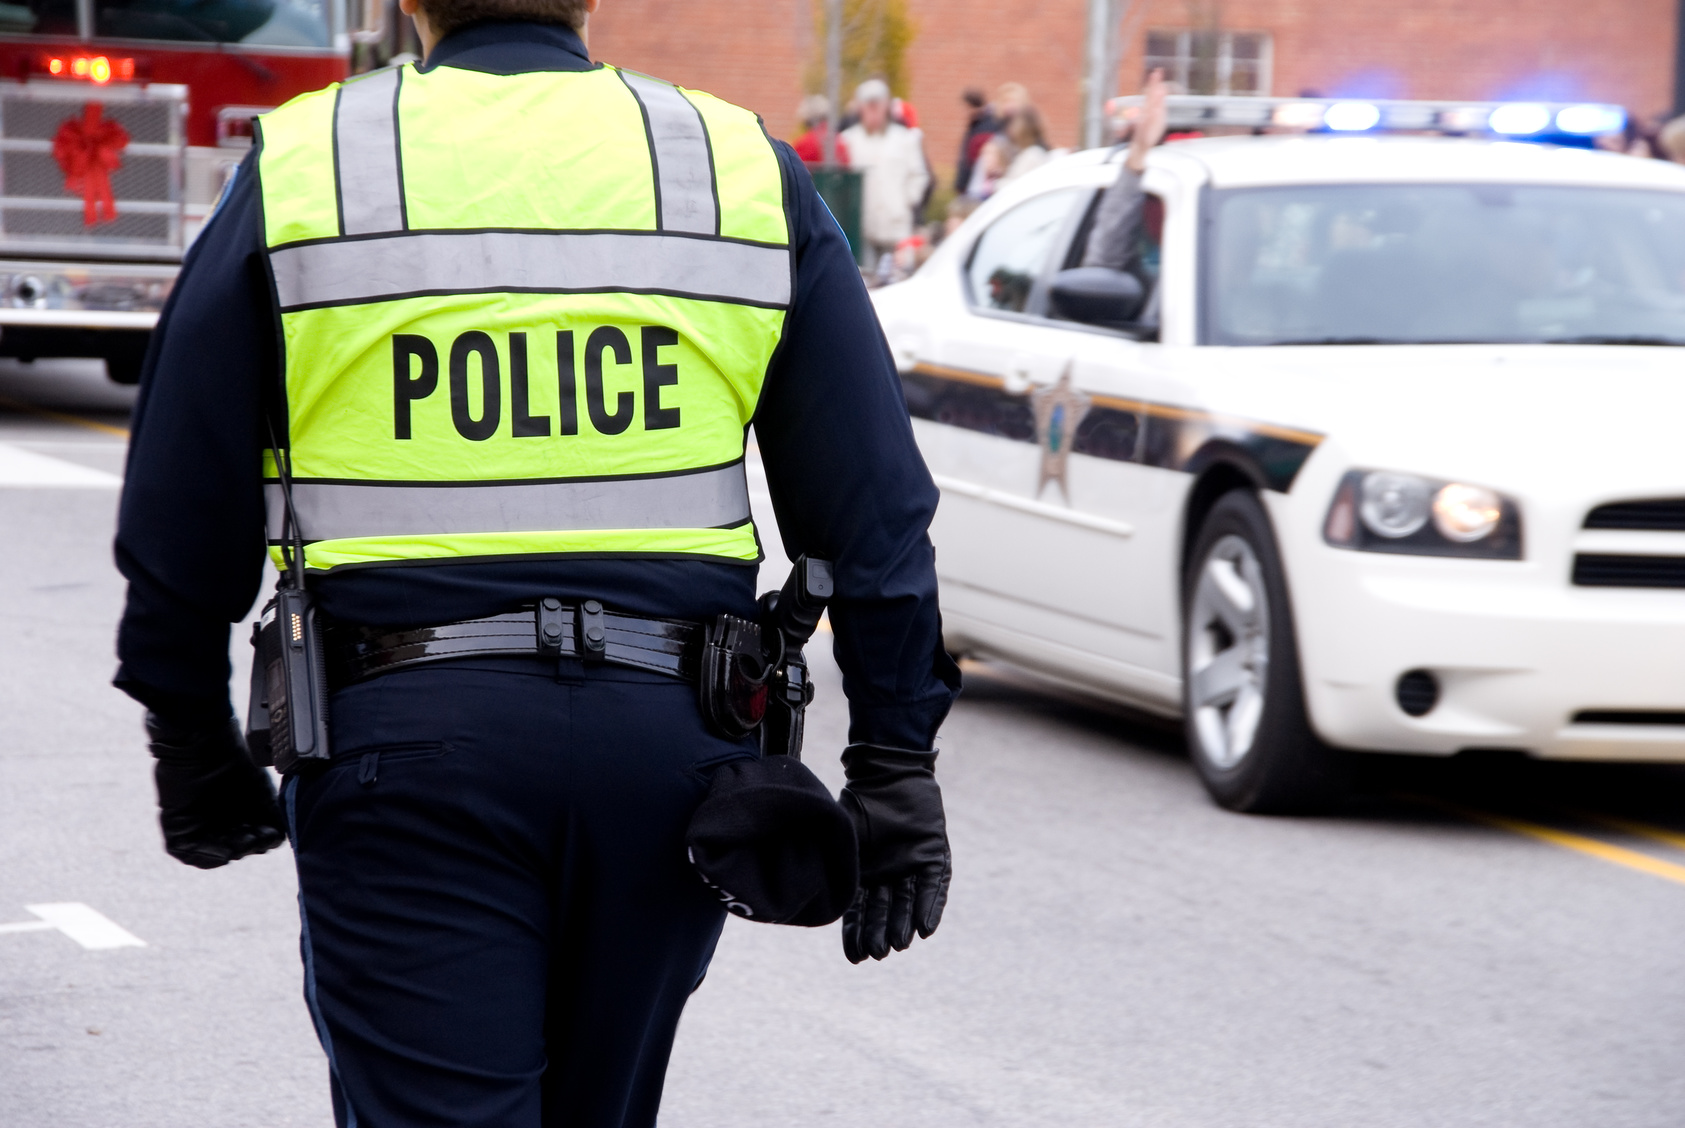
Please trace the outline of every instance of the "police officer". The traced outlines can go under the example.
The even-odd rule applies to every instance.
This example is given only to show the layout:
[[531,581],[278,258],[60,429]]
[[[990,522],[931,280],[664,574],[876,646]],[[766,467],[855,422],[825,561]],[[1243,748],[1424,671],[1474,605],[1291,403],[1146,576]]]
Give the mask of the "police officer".
[[[942,646],[928,525],[938,496],[917,452],[893,365],[845,242],[790,148],[768,139],[757,117],[715,98],[588,60],[585,22],[600,0],[401,0],[428,51],[424,63],[377,72],[298,99],[261,119],[259,140],[186,260],[143,369],[116,549],[130,592],[119,635],[118,685],[146,705],[166,849],[207,869],[292,839],[300,879],[306,997],[328,1060],[339,1125],[651,1126],[680,1010],[708,967],[725,914],[685,858],[685,828],[719,766],[757,757],[757,743],[706,728],[693,684],[671,659],[717,614],[755,615],[757,542],[743,473],[747,430],[753,424],[787,550],[835,561],[834,647],[852,712],[843,801],[858,831],[861,891],[842,928],[849,959],[882,958],[938,924],[950,868],[932,741],[959,683]],[[264,546],[285,566],[293,533],[304,543],[304,579],[329,626],[331,762],[287,771],[278,796],[246,753],[230,708],[228,633],[257,597]],[[544,645],[545,623],[561,620],[570,646]],[[282,500],[281,470],[291,469],[292,521]]]

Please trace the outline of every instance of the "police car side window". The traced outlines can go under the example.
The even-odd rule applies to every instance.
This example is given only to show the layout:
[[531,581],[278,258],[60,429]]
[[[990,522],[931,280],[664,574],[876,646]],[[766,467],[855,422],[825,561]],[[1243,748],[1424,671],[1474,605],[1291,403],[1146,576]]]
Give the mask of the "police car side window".
[[1166,206],[1163,197],[1148,192],[1144,197],[1141,229],[1138,238],[1136,254],[1140,270],[1149,284],[1157,281],[1160,271],[1162,241],[1166,212]]
[[996,219],[975,244],[967,268],[971,302],[981,309],[1020,312],[1026,311],[1034,284],[1044,272],[1073,207],[1089,191],[1080,187],[1049,192],[1021,203]]
[[[1167,205],[1159,194],[1144,193],[1139,229],[1126,268],[1141,275],[1143,282],[1150,286],[1157,281],[1160,270],[1162,239]],[[1072,269],[1083,265],[1090,238],[1097,220],[1104,192],[1096,190],[1066,251],[1061,269]]]

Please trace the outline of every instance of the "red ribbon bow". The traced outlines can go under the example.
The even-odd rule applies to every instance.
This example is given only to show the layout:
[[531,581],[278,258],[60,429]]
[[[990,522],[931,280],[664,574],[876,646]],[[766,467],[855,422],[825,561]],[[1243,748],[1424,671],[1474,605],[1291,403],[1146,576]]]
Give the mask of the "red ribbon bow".
[[62,122],[54,137],[53,155],[65,177],[66,191],[83,197],[85,226],[91,227],[101,222],[111,222],[117,218],[116,202],[112,192],[110,174],[121,167],[121,155],[131,140],[127,130],[116,121],[102,120],[102,104],[91,102],[85,105],[81,120],[73,117]]

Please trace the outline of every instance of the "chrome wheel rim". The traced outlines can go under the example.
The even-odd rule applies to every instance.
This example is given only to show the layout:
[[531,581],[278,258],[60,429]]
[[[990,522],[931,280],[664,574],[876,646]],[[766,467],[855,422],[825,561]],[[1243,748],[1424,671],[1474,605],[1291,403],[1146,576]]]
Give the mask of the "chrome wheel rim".
[[1200,568],[1190,610],[1187,651],[1188,700],[1200,753],[1216,768],[1226,770],[1237,766],[1253,748],[1265,702],[1268,669],[1270,617],[1261,564],[1253,548],[1241,537],[1230,534],[1220,539],[1206,556]]

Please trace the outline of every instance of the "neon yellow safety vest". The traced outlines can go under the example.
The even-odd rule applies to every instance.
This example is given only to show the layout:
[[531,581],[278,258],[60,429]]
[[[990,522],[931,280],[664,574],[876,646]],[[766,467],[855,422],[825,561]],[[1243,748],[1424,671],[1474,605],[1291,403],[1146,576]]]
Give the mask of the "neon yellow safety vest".
[[[310,570],[531,555],[662,556],[756,563],[760,558],[743,467],[745,436],[791,300],[794,270],[779,160],[757,117],[715,98],[612,67],[574,73],[488,74],[445,66],[426,73],[405,65],[297,98],[261,119],[259,164],[267,256],[280,315],[295,505]],[[272,451],[266,458],[270,544],[281,540],[283,510]]]

